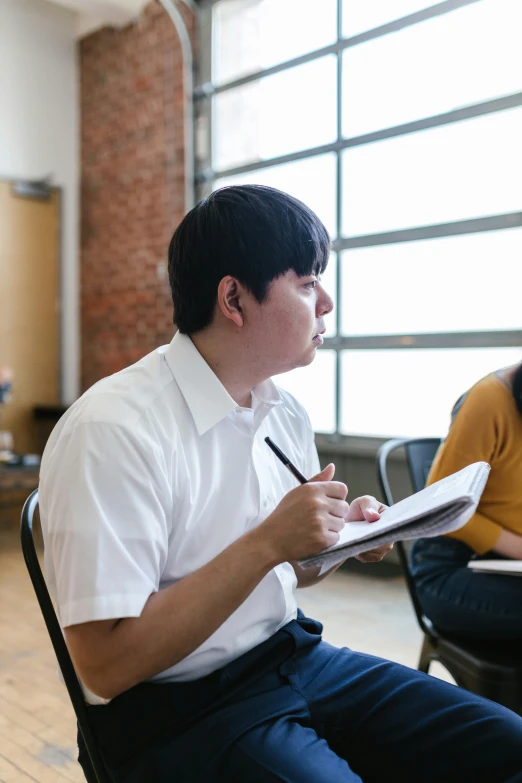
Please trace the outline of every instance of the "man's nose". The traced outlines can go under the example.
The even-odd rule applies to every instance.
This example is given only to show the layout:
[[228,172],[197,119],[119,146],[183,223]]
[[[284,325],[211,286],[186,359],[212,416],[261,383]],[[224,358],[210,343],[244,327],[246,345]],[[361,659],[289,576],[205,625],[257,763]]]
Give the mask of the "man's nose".
[[330,295],[326,292],[322,286],[320,286],[321,294],[317,300],[317,312],[319,316],[323,316],[329,314],[334,308],[334,303]]

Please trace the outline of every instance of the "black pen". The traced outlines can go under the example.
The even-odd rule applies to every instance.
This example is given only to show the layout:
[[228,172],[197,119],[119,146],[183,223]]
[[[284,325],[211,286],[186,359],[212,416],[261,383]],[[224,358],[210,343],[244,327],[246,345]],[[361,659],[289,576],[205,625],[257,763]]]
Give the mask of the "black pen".
[[265,441],[274,453],[283,464],[294,476],[302,485],[309,482],[292,463],[289,459],[273,442],[269,437],[265,437]]

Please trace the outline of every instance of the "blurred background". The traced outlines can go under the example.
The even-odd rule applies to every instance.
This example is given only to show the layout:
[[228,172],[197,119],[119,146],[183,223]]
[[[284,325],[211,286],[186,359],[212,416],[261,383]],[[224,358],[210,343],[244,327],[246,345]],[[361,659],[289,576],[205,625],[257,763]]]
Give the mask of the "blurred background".
[[0,441],[18,455],[42,452],[48,432],[65,407],[96,380],[125,366],[172,338],[171,310],[166,268],[166,246],[173,229],[194,200],[225,184],[255,182],[282,188],[308,203],[329,227],[334,249],[324,282],[336,302],[324,346],[311,366],[278,379],[307,406],[325,459],[335,455],[354,492],[375,490],[374,457],[377,445],[389,436],[445,435],[453,403],[478,377],[521,359],[522,321],[519,293],[522,280],[522,155],[522,69],[518,42],[522,11],[518,0],[451,0],[433,5],[419,0],[229,0],[219,2],[116,0],[0,0],[0,365],[11,373],[11,400],[0,408]]
[[[260,183],[280,188],[309,203],[330,230],[334,251],[323,281],[336,302],[324,344],[312,365],[277,379],[308,408],[323,463],[336,461],[337,476],[349,484],[350,494],[379,493],[374,460],[379,445],[392,436],[445,436],[455,400],[484,374],[522,359],[522,155],[522,64],[520,52],[521,2],[513,0],[287,0],[0,0],[0,528],[4,533],[3,574],[12,574],[9,592],[29,589],[13,558],[10,534],[17,526],[21,504],[38,482],[38,461],[51,428],[66,408],[89,386],[170,340],[173,331],[165,252],[170,236],[187,209],[215,188],[232,183]],[[354,573],[374,602],[345,623],[357,628],[368,626],[365,647],[400,660],[415,664],[419,637],[399,573],[381,571],[389,599],[383,603],[382,586]],[[390,467],[399,497],[410,492],[404,460],[399,456]],[[345,612],[344,584],[337,581],[322,614]],[[387,647],[371,636],[375,610],[389,618]],[[9,655],[31,650],[38,616],[29,609],[28,641],[17,642]],[[42,713],[63,710],[62,697],[53,693],[36,710]],[[22,775],[41,781],[41,774],[10,759]],[[66,762],[56,779],[79,779]],[[12,715],[16,699],[3,680],[3,686]],[[311,613],[324,593],[308,593]],[[345,632],[334,626],[329,638],[339,644]],[[9,625],[13,605],[0,620]],[[0,780],[15,779],[0,767]]]

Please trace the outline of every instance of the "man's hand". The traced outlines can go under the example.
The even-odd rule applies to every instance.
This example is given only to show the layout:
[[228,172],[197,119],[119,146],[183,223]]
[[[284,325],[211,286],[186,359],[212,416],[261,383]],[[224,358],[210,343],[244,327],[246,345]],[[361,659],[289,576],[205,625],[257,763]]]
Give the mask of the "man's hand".
[[257,536],[270,546],[274,559],[274,564],[287,561],[296,561],[315,554],[337,543],[340,531],[344,528],[346,518],[349,512],[349,506],[345,499],[348,491],[344,483],[332,481],[336,466],[330,464],[307,483],[288,492],[274,510],[256,530]]
[[393,543],[387,544],[360,554],[355,558],[364,563],[369,563],[380,562],[384,557],[387,554],[393,549]]
[[[346,522],[361,521],[375,522],[380,518],[380,514],[388,507],[380,502],[374,497],[366,495],[356,499],[350,504]],[[372,562],[380,562],[384,557],[388,553],[393,549],[393,544],[388,544],[368,551],[356,556],[358,560],[365,563]]]

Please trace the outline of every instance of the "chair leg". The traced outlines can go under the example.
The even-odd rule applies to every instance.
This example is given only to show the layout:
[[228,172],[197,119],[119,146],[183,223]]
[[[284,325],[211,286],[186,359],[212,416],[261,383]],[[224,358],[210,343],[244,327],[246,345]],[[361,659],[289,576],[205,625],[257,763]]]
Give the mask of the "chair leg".
[[418,665],[418,670],[424,673],[428,674],[430,665],[432,661],[432,656],[433,648],[431,642],[425,634],[423,641]]

